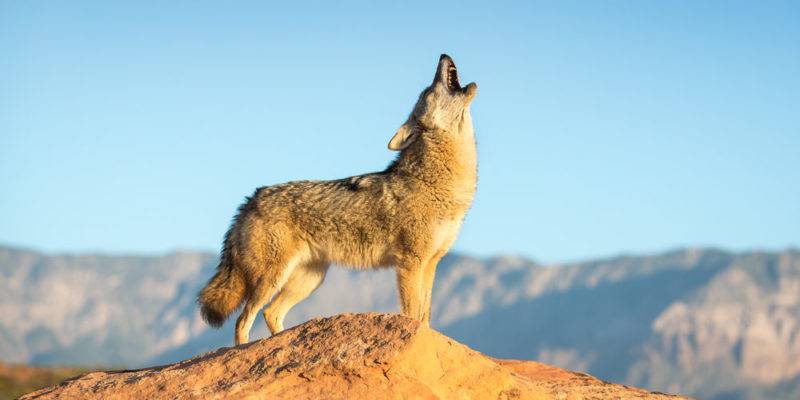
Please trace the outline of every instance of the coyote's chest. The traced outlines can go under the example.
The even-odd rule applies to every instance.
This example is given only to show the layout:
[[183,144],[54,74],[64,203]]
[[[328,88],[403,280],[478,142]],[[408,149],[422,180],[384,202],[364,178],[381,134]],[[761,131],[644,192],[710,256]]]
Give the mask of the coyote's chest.
[[432,242],[434,249],[446,251],[452,244],[455,240],[462,224],[462,217],[450,219],[441,221],[434,226]]
[[435,249],[447,250],[455,240],[461,227],[464,218],[472,202],[474,196],[476,183],[474,174],[470,174],[457,181],[449,194],[449,200],[440,203],[442,208],[438,218],[431,224],[432,230],[432,242]]

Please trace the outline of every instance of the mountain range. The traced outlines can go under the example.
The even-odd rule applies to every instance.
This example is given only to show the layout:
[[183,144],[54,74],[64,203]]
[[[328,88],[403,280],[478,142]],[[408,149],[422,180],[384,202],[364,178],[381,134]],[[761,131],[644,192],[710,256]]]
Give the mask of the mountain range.
[[[433,327],[477,350],[494,357],[530,359],[653,390],[687,394],[706,399],[755,399],[800,398],[800,252],[792,248],[778,252],[755,251],[735,253],[717,249],[695,248],[641,256],[626,255],[585,262],[544,265],[519,257],[478,258],[450,253],[439,264],[433,298]],[[233,329],[231,320],[220,331],[209,328],[200,317],[195,304],[196,293],[212,275],[217,261],[215,253],[177,252],[161,256],[75,255],[48,255],[36,251],[4,246],[0,250],[0,361],[42,365],[137,367],[169,363],[232,344]],[[397,312],[395,277],[392,270],[360,271],[332,268],[320,289],[290,312],[286,322],[287,327],[314,317],[364,311]],[[261,320],[251,333],[254,340],[267,334]]]

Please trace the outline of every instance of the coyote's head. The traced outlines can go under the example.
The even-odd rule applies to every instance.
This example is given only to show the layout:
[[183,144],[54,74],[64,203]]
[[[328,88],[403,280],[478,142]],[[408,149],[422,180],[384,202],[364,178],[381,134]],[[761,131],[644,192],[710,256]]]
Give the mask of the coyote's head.
[[469,113],[469,106],[477,91],[476,83],[471,83],[462,88],[460,84],[456,67],[452,59],[447,54],[442,54],[439,61],[433,83],[421,93],[417,102],[407,121],[400,127],[388,145],[389,149],[398,151],[406,148],[422,135],[454,135],[461,134],[467,126],[471,127],[471,121]]

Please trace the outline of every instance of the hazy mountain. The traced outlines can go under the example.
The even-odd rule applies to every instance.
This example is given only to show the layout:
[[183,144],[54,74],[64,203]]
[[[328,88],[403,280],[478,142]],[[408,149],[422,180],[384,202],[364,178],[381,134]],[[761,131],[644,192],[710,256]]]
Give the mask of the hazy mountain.
[[[434,295],[434,327],[479,351],[498,357],[529,358],[652,389],[691,394],[703,398],[735,399],[754,398],[800,398],[800,252],[793,249],[778,253],[753,252],[737,254],[716,250],[690,249],[643,257],[626,256],[591,262],[544,266],[514,256],[483,259],[449,255],[440,263]],[[88,255],[50,255],[0,246],[0,360],[40,364],[121,365],[136,366],[173,361],[232,343],[233,330],[230,322],[221,330],[208,329],[200,319],[193,301],[197,291],[211,275],[216,265],[216,255],[203,253],[176,253],[160,257]],[[321,288],[289,314],[287,327],[312,317],[351,311],[397,311],[394,275],[391,270],[364,273],[333,268]],[[261,320],[253,329],[254,338],[267,333]]]

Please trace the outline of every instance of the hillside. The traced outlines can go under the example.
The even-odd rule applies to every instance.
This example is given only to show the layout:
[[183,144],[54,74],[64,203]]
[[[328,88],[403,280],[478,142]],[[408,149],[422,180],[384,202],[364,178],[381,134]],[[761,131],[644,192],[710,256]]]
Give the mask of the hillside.
[[85,399],[172,398],[200,398],[204,399],[245,398],[340,399],[389,398],[447,399],[451,398],[490,399],[516,399],[613,398],[665,400],[682,398],[604,382],[587,375],[563,370],[534,362],[491,359],[404,316],[372,313],[343,315],[322,319],[315,319],[273,337],[233,348],[225,348],[171,365],[130,371],[94,372],[21,397],[27,399],[81,398]]
[[[689,249],[648,256],[624,256],[589,262],[543,266],[514,256],[480,259],[449,254],[440,264],[434,294],[433,326],[448,336],[492,357],[532,359],[565,368],[587,372],[603,379],[668,392],[688,394],[707,399],[799,398],[800,390],[800,255],[797,251],[733,253],[710,249]],[[5,361],[41,364],[120,365],[134,367],[175,362],[232,343],[232,327],[229,322],[222,330],[209,330],[199,318],[193,299],[198,289],[210,277],[215,266],[215,256],[201,253],[176,253],[158,257],[121,257],[101,255],[48,255],[12,248],[0,248],[0,292],[9,294],[0,298],[0,358]],[[289,314],[287,327],[315,317],[348,312],[397,311],[394,278],[391,271],[361,272],[332,269],[319,291]],[[267,330],[260,320],[253,331],[253,338],[263,337]]]
[[93,370],[88,368],[52,367],[33,367],[21,365],[8,365],[0,362],[0,400],[8,400],[15,399],[22,395],[44,387],[55,385],[67,379]]

